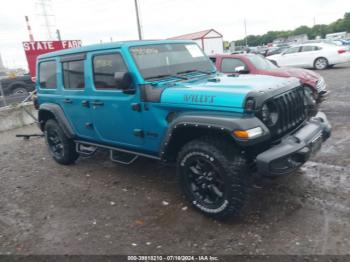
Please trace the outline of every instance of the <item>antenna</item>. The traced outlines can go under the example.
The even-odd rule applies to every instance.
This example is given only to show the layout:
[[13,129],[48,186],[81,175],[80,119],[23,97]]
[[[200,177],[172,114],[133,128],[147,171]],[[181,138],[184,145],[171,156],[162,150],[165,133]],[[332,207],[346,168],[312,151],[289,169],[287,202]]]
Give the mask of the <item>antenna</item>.
[[37,0],[36,5],[40,7],[40,11],[38,15],[43,17],[44,19],[44,26],[46,30],[48,40],[49,39],[53,39],[52,34],[52,30],[51,30],[54,26],[55,25],[51,24],[50,17],[54,19],[54,15],[49,13],[50,10],[52,10],[51,1],[52,0]]
[[25,16],[25,17],[27,28],[29,34],[29,38],[31,42],[35,40],[34,39],[33,35],[29,21],[29,20],[28,16]]
[[141,24],[139,11],[139,7],[138,0],[134,0],[135,6],[136,16],[137,22],[138,34],[139,40],[142,40],[143,39],[142,34],[142,29]]

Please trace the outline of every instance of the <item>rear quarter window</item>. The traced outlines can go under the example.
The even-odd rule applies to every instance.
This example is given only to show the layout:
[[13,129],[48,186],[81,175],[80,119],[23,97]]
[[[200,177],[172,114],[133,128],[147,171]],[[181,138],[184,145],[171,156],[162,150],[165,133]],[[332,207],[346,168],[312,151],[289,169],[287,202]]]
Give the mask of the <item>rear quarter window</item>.
[[57,77],[56,72],[57,66],[56,61],[55,61],[51,60],[53,61],[48,61],[40,62],[39,67],[39,81],[40,88],[49,89],[53,89],[57,88]]

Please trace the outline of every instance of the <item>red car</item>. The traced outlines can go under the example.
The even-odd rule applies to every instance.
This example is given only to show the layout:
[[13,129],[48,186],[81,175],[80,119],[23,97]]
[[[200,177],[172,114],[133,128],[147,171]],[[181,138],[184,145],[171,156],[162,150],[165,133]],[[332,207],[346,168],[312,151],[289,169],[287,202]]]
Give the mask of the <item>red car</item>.
[[214,63],[218,71],[223,73],[232,75],[239,74],[250,74],[267,75],[279,77],[295,77],[299,79],[304,86],[314,94],[315,99],[319,102],[323,101],[328,93],[326,84],[322,76],[310,70],[305,69],[295,68],[279,67],[270,61],[260,55],[252,54],[222,54],[218,55],[214,55],[209,57]]

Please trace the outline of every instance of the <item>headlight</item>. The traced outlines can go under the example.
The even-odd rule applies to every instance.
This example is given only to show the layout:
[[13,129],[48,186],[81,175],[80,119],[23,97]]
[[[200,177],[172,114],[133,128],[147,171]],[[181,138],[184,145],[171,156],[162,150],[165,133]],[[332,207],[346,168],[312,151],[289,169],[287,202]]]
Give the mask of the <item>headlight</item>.
[[278,112],[276,106],[271,102],[269,103],[264,103],[261,110],[261,120],[268,126],[273,126],[277,123],[278,119]]
[[255,102],[254,98],[248,98],[245,103],[245,106],[244,107],[246,112],[253,112],[255,109]]
[[313,90],[310,87],[304,86],[304,106],[306,115],[311,115],[311,116],[316,114],[317,110],[316,101]]
[[317,92],[319,93],[325,90],[326,89],[326,85],[325,81],[323,77],[320,77],[318,81],[317,82],[316,89],[317,87]]
[[316,103],[314,92],[310,87],[306,86],[304,86],[304,104],[306,107],[311,106],[313,107]]

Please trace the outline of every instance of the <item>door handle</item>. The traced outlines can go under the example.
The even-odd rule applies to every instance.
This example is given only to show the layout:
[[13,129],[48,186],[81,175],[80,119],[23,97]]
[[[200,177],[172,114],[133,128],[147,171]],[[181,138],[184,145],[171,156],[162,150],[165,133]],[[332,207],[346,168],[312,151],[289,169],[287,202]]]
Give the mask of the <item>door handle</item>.
[[87,107],[88,109],[89,105],[89,101],[85,100],[84,101],[83,99],[82,104],[83,107]]
[[105,104],[101,101],[93,101],[92,104],[94,106],[102,106]]
[[74,102],[70,99],[64,99],[63,102],[67,104],[71,104]]

